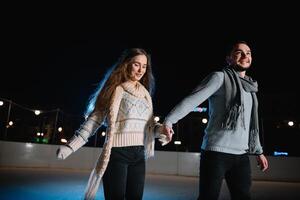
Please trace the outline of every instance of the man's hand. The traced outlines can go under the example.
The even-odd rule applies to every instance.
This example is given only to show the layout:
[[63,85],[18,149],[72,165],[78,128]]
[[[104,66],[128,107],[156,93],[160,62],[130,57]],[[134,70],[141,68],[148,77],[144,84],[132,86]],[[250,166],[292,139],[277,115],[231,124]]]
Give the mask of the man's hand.
[[162,146],[164,146],[170,142],[170,140],[168,140],[167,136],[164,134],[159,134],[159,138],[158,136],[159,139],[158,139]]
[[256,155],[257,162],[257,166],[261,168],[260,169],[263,171],[266,171],[268,168],[268,161],[266,157],[262,154],[257,156]]
[[172,135],[173,137],[174,131],[172,130],[173,129],[167,126],[168,125],[163,124],[162,129],[162,134],[166,135],[167,138],[165,138],[169,141],[173,140],[172,139]]

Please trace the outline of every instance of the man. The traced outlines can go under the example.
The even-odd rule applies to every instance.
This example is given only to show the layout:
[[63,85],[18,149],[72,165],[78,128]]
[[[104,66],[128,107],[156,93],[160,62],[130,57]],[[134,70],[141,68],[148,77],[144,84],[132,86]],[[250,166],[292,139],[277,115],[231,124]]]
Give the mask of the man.
[[203,200],[208,199],[218,199],[224,177],[231,195],[232,199],[250,199],[251,175],[251,169],[248,155],[252,154],[256,155],[258,164],[264,172],[268,167],[268,162],[263,153],[259,138],[258,110],[258,106],[256,94],[257,90],[257,82],[246,75],[246,71],[250,68],[252,60],[250,47],[243,41],[239,41],[234,44],[231,49],[227,58],[228,65],[223,70],[214,72],[207,76],[195,90],[190,95],[185,98],[169,113],[165,119],[163,129],[169,140],[172,138],[172,125],[192,111],[200,104],[208,99],[209,105],[209,122],[206,128],[201,149],[199,186],[199,199]]

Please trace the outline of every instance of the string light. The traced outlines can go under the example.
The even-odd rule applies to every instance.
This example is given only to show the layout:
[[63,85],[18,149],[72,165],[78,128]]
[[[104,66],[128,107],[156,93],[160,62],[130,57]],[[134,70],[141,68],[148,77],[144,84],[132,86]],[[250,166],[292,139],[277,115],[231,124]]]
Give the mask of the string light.
[[159,118],[161,117],[157,116],[155,118],[154,116],[154,121],[157,122],[161,119]]
[[40,110],[36,110],[34,111],[35,115],[38,115],[42,112]]
[[62,137],[60,141],[63,143],[67,143],[67,140],[63,138]]
[[293,121],[289,121],[288,124],[290,126],[294,126],[294,122]]
[[[4,131],[3,138],[6,139],[9,134],[10,136],[10,131],[14,132],[14,128],[21,124],[22,121],[17,121],[20,119],[15,119],[15,115],[14,111],[12,116],[11,114],[11,108],[17,107],[35,114],[37,116],[41,114],[54,112],[59,113],[63,113],[74,117],[80,117],[77,115],[72,115],[65,113],[58,109],[50,110],[40,110],[28,108],[24,106],[17,104],[10,100],[0,98],[0,106],[1,110],[3,110],[2,106],[6,107],[3,112],[7,113],[6,121],[2,124],[6,124],[6,127]],[[55,123],[53,130],[50,126],[52,133],[52,137],[50,132],[45,133],[41,132],[37,132],[35,137],[41,141],[45,140],[49,140],[48,136],[56,139],[51,142],[54,143],[60,140],[61,143],[67,143],[67,140],[65,138],[61,138],[63,134],[59,134],[59,138],[54,138],[56,137],[55,132],[61,133],[66,127],[62,128],[62,126],[57,128],[57,123],[60,124],[60,118],[58,114]],[[290,120],[281,120],[279,125],[275,126],[278,128],[285,128],[289,127],[294,130],[295,128],[300,129],[300,123],[295,118],[295,121]],[[182,145],[182,142],[179,138],[179,132],[177,129],[177,137],[174,143],[177,147],[181,147],[178,145]],[[46,115],[44,121],[39,121],[40,125],[38,126],[52,125],[47,121],[48,119]],[[198,107],[193,110],[195,112],[207,112],[207,108],[202,107]],[[288,155],[288,152],[274,152],[274,155],[278,156],[279,155]],[[201,121],[204,125],[208,123],[208,118],[202,118]],[[152,119],[156,122],[158,122],[161,120],[159,116],[156,116]],[[101,134],[103,137],[107,134],[104,130]],[[43,119],[39,117],[35,117],[32,119],[39,120]],[[33,145],[28,143],[27,147],[31,147],[29,146]],[[43,129],[35,129],[38,130],[45,130]]]
[[181,141],[176,140],[175,142],[174,140],[174,144],[177,145],[181,145]]

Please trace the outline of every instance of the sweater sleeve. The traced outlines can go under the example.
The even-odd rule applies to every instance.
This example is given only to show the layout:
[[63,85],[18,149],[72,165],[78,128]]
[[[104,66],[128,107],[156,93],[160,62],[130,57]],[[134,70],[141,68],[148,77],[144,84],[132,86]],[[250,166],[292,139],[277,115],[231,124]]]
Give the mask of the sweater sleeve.
[[170,127],[188,114],[195,109],[195,108],[206,100],[213,94],[222,86],[224,79],[224,74],[221,72],[213,72],[204,79],[203,80],[192,92],[192,93],[185,98],[178,104],[172,109],[165,119],[164,124]]
[[80,136],[86,142],[87,142],[89,137],[93,136],[97,130],[101,125],[104,119],[105,115],[104,111],[96,111],[94,110],[81,125],[79,129],[77,130],[76,131],[76,136]]
[[66,145],[72,149],[73,151],[74,152],[78,150],[80,148],[86,143],[87,143],[89,138],[95,134],[98,129],[101,125],[105,117],[105,112],[103,111],[98,110],[94,110],[80,126],[78,130],[76,130],[74,136],[70,139]]

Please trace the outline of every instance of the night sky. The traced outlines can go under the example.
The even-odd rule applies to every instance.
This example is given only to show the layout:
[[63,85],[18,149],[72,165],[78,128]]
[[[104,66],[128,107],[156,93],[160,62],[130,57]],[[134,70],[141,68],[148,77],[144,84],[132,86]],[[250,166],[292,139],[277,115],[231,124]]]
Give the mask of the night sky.
[[[173,12],[174,16],[163,15],[159,18],[151,17],[144,19],[142,17],[127,19],[119,17],[117,21],[101,17],[90,17],[83,18],[70,15],[33,15],[29,12],[18,15],[4,22],[2,42],[2,61],[0,85],[0,97],[10,99],[16,103],[35,109],[45,110],[59,108],[70,114],[82,115],[89,96],[106,71],[117,59],[124,49],[134,47],[140,47],[146,49],[152,56],[153,69],[156,80],[156,91],[153,99],[155,114],[164,116],[206,76],[213,70],[220,69],[224,66],[227,45],[234,40],[244,40],[249,42],[253,55],[252,69],[247,73],[259,82],[259,95],[261,113],[265,117],[276,116],[294,119],[299,118],[299,78],[297,73],[299,66],[299,47],[300,41],[296,13],[290,12],[283,16],[279,9],[271,12],[251,12],[251,14],[233,13],[226,20],[221,15],[215,19],[208,15],[201,15],[193,12],[186,15]],[[224,17],[229,12],[224,12]]]

